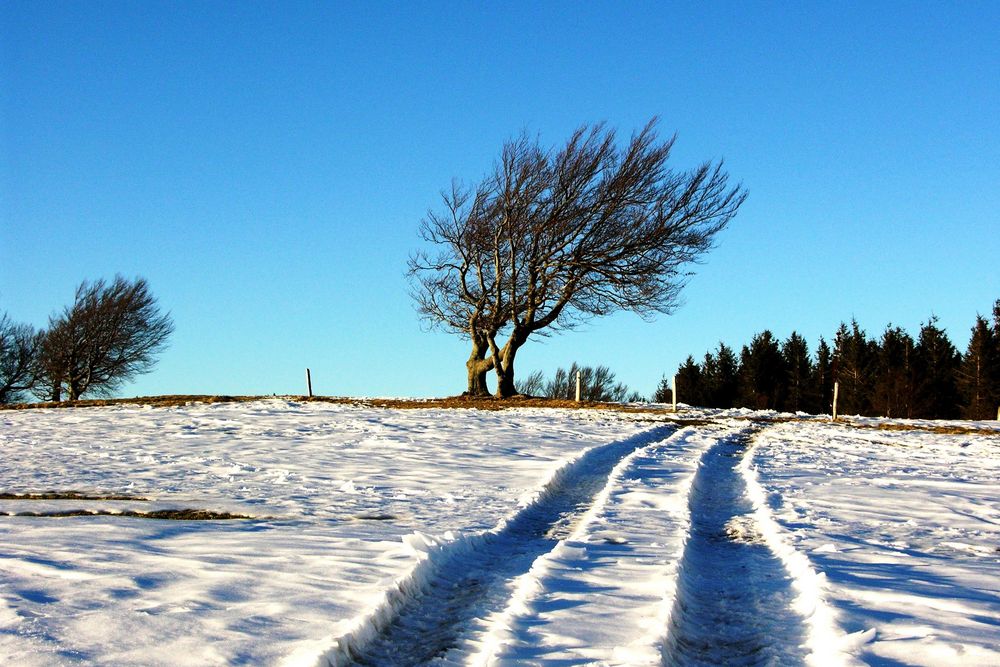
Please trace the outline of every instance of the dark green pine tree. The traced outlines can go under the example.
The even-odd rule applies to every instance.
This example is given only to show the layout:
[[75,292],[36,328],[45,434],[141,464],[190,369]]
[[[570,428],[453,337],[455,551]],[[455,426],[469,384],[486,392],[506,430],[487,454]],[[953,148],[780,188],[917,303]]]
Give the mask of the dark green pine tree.
[[1000,421],[1000,299],[995,301],[993,312],[993,324],[994,356],[995,362],[992,377],[994,386],[996,388],[995,401],[997,408],[996,420]]
[[719,377],[717,360],[712,352],[707,352],[704,357],[701,367],[701,385],[702,389],[701,396],[702,400],[701,405],[708,407],[723,407],[718,404],[718,395]]
[[994,418],[1000,401],[1000,340],[988,321],[981,316],[977,316],[976,322],[972,329],[970,341],[966,352],[962,359],[957,375],[957,385],[961,401],[961,414],[962,418],[978,420]]
[[794,330],[782,346],[781,351],[786,371],[786,390],[781,410],[795,412],[808,410],[816,401],[811,397],[814,390],[811,382],[814,371],[813,365],[806,340]]
[[856,414],[863,415],[870,414],[871,392],[876,351],[876,345],[853,318],[849,329],[843,322],[836,333],[832,363],[834,380],[839,383],[838,413],[843,414]]
[[937,326],[938,317],[932,316],[929,321],[922,325],[914,353],[915,385],[915,406],[913,417],[939,419],[953,419],[959,417],[959,406],[960,402],[956,380],[960,361],[960,356],[944,330]]
[[739,361],[733,349],[720,342],[715,355],[715,359],[717,378],[714,401],[717,407],[724,408],[730,408],[735,406],[739,389]]
[[872,409],[876,414],[887,417],[910,417],[912,413],[914,393],[914,340],[901,327],[893,327],[890,323],[882,335],[876,355],[875,376],[872,397]]
[[755,409],[777,409],[781,406],[786,388],[786,369],[778,342],[768,329],[754,336],[749,346],[744,346],[741,352],[740,377],[740,401],[743,406]]
[[820,337],[817,347],[816,358],[812,380],[814,404],[806,410],[812,413],[830,414],[832,406],[833,376],[832,367],[832,352],[824,338]]
[[664,375],[656,388],[653,398],[653,402],[658,403],[672,403],[673,399],[673,394],[670,379]]
[[689,356],[679,368],[676,376],[678,401],[693,406],[704,406],[704,391],[701,367],[694,361],[693,356]]

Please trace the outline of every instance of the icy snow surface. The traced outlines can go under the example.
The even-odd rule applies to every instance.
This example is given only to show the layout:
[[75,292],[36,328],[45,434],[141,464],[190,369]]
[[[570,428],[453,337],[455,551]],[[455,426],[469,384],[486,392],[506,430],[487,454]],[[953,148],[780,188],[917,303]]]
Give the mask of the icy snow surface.
[[[673,425],[662,416],[564,410],[389,410],[272,400],[163,409],[130,407],[0,412],[0,493],[61,491],[132,499],[0,500],[0,664],[37,665],[398,664],[563,665],[746,664],[1000,665],[1000,437],[857,428],[811,420],[772,424],[773,413],[703,412],[713,423]],[[116,512],[185,508],[249,515],[252,520],[170,521],[119,515],[46,517],[16,515],[73,510]]]
[[[0,517],[0,664],[272,664],[291,654],[315,658],[378,602],[382,591],[412,568],[420,553],[400,539],[416,531],[438,536],[452,529],[473,532],[492,528],[566,459],[586,449],[635,434],[644,427],[593,413],[554,412],[398,411],[268,401],[250,404],[199,405],[176,409],[124,407],[0,413],[0,491],[11,493],[58,490],[149,497],[156,507],[198,508],[268,517],[263,521],[176,522],[123,517]],[[146,504],[133,502],[0,500],[0,512],[87,508],[97,510]]]
[[812,568],[825,576],[816,591],[824,589],[844,631],[853,634],[861,660],[874,665],[1000,665],[1000,439],[995,435],[946,435],[917,431],[896,432],[816,423],[789,423],[771,427],[760,434],[751,460],[762,488],[760,501],[776,519],[790,552],[806,556]]

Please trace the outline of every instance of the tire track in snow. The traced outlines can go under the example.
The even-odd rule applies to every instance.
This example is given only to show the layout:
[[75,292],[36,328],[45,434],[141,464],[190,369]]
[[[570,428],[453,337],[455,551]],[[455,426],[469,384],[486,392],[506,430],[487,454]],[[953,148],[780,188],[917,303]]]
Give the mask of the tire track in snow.
[[808,652],[806,645],[809,633],[804,619],[794,608],[796,596],[794,581],[779,558],[764,541],[754,516],[755,508],[740,467],[755,428],[751,428],[734,437],[721,440],[703,455],[689,498],[690,532],[681,562],[677,591],[663,648],[663,660],[666,665],[728,665],[733,666],[805,664]]
[[616,465],[605,487],[566,541],[534,561],[529,572],[521,578],[505,613],[494,619],[490,633],[467,665],[577,664],[598,665],[658,665],[664,629],[674,597],[676,573],[688,531],[687,497],[702,453],[717,442],[722,433],[733,434],[738,429],[730,426],[719,428],[689,427],[678,430],[669,437],[633,451]]
[[511,582],[529,570],[535,559],[552,549],[571,532],[576,521],[586,513],[604,486],[617,463],[638,448],[669,436],[677,427],[667,426],[652,429],[632,438],[591,449],[556,472],[534,501],[495,529],[484,534],[444,544],[428,557],[426,572],[398,584],[398,590],[391,591],[383,608],[375,612],[354,636],[342,638],[326,658],[329,664],[375,665],[382,667],[448,662],[447,652],[472,636],[488,630],[488,617],[504,610],[511,593]]

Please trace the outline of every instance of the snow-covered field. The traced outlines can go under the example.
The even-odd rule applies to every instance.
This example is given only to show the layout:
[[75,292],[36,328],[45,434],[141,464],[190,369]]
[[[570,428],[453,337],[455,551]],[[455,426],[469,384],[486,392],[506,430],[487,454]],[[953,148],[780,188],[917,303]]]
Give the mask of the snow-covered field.
[[[0,494],[71,492],[98,499],[0,499],[0,665],[416,664],[756,664],[999,665],[1000,659],[1000,433],[944,435],[921,430],[890,431],[811,420],[780,422],[765,414],[685,411],[703,423],[674,423],[669,415],[562,410],[390,410],[278,400],[151,409],[134,406],[0,412]],[[193,521],[158,520],[140,514],[182,508],[239,514],[252,519]],[[69,510],[102,512],[83,516],[40,516]]]

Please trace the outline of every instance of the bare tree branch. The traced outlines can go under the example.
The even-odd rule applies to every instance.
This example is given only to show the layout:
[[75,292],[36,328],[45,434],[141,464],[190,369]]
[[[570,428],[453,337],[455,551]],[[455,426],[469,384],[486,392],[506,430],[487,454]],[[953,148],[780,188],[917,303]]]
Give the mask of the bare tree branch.
[[83,281],[77,289],[73,305],[65,308],[61,314],[50,318],[49,329],[42,342],[40,363],[46,386],[35,390],[51,400],[60,400],[63,388],[67,389],[70,400],[77,400],[85,393],[109,394],[135,376],[149,372],[156,363],[155,355],[165,348],[173,327],[169,314],[161,314],[145,279],[138,278],[132,282],[118,276],[109,284],[102,279],[92,282]]
[[[647,319],[674,311],[689,274],[684,267],[701,259],[747,197],[741,186],[730,186],[722,164],[705,163],[691,172],[675,172],[667,164],[675,139],[658,140],[655,118],[619,148],[615,131],[601,123],[578,128],[560,150],[546,150],[525,135],[505,143],[491,173],[473,190],[455,189],[443,197],[449,216],[429,214],[421,224],[421,238],[438,247],[439,255],[431,258],[419,253],[411,259],[409,272],[418,309],[428,322],[469,338],[480,369],[487,366],[497,372],[499,396],[513,395],[515,353],[532,336],[570,328],[592,317],[627,309]],[[486,382],[473,382],[470,365],[470,392],[483,393]],[[489,360],[483,356],[484,340],[489,350]]]
[[6,312],[0,318],[0,404],[20,401],[35,386],[38,376],[38,355],[43,335],[29,326],[12,322]]

